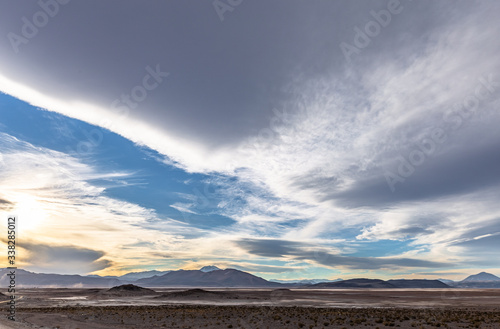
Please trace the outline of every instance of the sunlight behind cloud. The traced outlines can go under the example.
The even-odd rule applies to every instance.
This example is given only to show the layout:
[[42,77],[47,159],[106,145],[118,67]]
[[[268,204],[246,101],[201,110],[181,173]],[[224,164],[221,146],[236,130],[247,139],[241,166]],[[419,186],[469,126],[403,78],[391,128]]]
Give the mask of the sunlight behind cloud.
[[11,212],[17,215],[18,231],[18,235],[32,235],[43,226],[46,221],[48,215],[43,203],[33,196],[28,194],[22,194],[18,193],[18,195],[8,196],[7,197],[11,202],[15,203],[15,206]]

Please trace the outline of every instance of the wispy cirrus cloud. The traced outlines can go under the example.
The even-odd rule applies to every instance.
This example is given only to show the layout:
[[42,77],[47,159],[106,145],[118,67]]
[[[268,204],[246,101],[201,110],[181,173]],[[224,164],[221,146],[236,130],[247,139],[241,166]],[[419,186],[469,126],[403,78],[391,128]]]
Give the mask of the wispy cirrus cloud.
[[[141,235],[153,240],[157,246],[167,248],[174,238],[172,234],[185,230],[182,223],[164,218],[164,232],[148,227],[158,219],[154,210],[145,208],[135,204],[111,198],[105,195],[106,187],[91,184],[98,179],[111,182],[116,179],[132,178],[130,173],[109,173],[101,171],[73,157],[60,152],[33,145],[4,133],[0,133],[0,147],[3,158],[0,180],[2,204],[7,205],[1,210],[4,215],[11,213],[18,216],[19,248],[24,255],[19,260],[28,269],[48,270],[67,265],[73,255],[74,265],[67,270],[86,273],[109,268],[113,264],[118,265],[129,262],[143,252],[143,248],[137,248],[133,251],[122,252],[123,245],[138,240]],[[35,233],[38,241],[31,241]],[[65,232],[62,237],[59,232]]]

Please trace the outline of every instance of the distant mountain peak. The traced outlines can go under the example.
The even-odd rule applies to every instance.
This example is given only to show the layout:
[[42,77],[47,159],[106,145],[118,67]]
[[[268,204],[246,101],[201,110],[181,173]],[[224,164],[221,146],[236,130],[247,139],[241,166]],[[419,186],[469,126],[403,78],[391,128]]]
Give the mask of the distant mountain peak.
[[483,271],[483,272],[478,273],[477,275],[492,275],[496,277],[495,275],[488,273]]
[[210,265],[212,266],[205,266],[200,269],[200,271],[205,272],[210,272],[218,270],[222,270],[216,266]]
[[500,281],[500,278],[490,273],[484,272],[482,272],[477,274],[468,276],[467,278],[462,281],[463,282],[485,282],[496,281]]

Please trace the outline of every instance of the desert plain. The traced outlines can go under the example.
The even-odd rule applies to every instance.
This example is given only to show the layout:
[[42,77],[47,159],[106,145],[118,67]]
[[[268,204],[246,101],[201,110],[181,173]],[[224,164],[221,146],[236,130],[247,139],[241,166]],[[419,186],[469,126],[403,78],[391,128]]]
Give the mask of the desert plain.
[[0,319],[0,329],[21,328],[100,329],[139,328],[143,329],[156,328],[305,328],[388,328],[392,327],[409,328],[500,328],[500,289],[287,289],[217,289],[213,288],[199,289],[182,288],[174,289],[159,288],[147,289],[131,286],[117,289],[80,289],[64,288],[22,289],[17,294],[16,321],[8,320],[5,296],[2,302],[4,313]]

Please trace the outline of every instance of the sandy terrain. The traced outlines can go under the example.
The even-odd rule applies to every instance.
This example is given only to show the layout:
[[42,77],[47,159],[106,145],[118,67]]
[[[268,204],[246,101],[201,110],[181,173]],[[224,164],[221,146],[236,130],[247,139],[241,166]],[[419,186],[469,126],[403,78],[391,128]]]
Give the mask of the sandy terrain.
[[463,289],[333,289],[329,290],[285,289],[274,290],[270,289],[157,289],[150,291],[114,291],[110,294],[104,289],[25,289],[18,294],[17,321],[13,322],[1,317],[0,328],[63,328],[68,329],[137,328],[342,328],[384,328],[391,327],[412,328],[433,328],[437,327],[462,328],[500,328],[500,289]]

